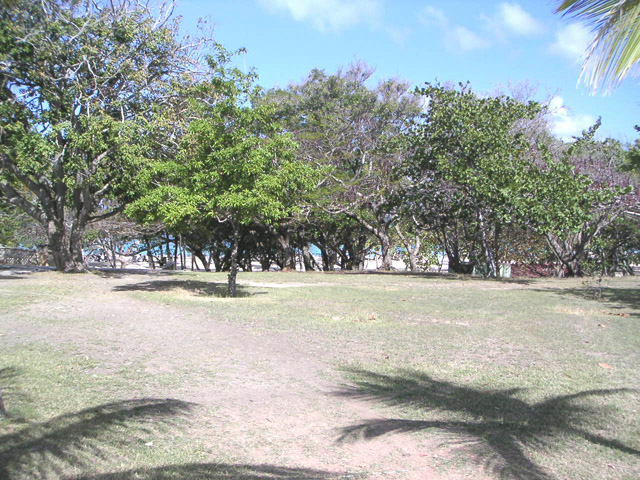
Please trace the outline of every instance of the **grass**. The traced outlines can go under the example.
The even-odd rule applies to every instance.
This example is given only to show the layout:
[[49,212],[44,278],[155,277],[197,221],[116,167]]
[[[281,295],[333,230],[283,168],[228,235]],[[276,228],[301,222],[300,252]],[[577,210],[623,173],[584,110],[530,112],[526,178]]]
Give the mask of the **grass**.
[[[580,280],[503,281],[427,275],[240,273],[240,298],[225,298],[225,274],[180,273],[134,278],[110,275],[59,276],[53,273],[40,273],[25,279],[1,280],[0,313],[0,387],[11,416],[0,420],[0,479],[39,478],[249,478],[339,478],[325,470],[295,466],[285,450],[278,452],[277,465],[266,465],[252,457],[252,452],[212,447],[192,432],[207,427],[200,419],[212,413],[179,397],[193,385],[226,375],[220,368],[195,357],[150,378],[144,367],[152,353],[102,374],[99,356],[82,354],[85,343],[110,348],[112,344],[88,333],[109,327],[109,318],[86,318],[81,315],[30,318],[29,304],[80,300],[101,282],[110,282],[110,295],[146,302],[151,312],[166,308],[190,314],[190,322],[206,324],[210,319],[260,335],[294,340],[301,350],[326,362],[325,380],[335,385],[331,395],[338,406],[362,401],[378,413],[375,420],[357,419],[339,424],[331,452],[339,452],[343,445],[383,440],[396,433],[440,445],[430,462],[446,478],[449,473],[473,476],[480,471],[485,477],[544,480],[568,478],[632,479],[640,477],[640,372],[640,283],[636,278],[606,279],[596,293],[590,283]],[[13,322],[19,328],[68,330],[54,342],[43,337],[30,342],[12,332]],[[255,364],[254,370],[267,372],[268,365]],[[157,395],[175,391],[175,397]]]
[[63,478],[82,474],[87,470],[108,471],[122,462],[124,452],[139,465],[156,465],[169,455],[178,459],[192,456],[194,450],[188,438],[181,434],[182,418],[196,407],[178,399],[148,397],[140,386],[140,378],[130,378],[126,381],[113,382],[95,375],[96,363],[66,350],[56,350],[32,344],[1,350],[0,365],[13,365],[0,371],[0,380],[9,417],[0,420],[0,478]]

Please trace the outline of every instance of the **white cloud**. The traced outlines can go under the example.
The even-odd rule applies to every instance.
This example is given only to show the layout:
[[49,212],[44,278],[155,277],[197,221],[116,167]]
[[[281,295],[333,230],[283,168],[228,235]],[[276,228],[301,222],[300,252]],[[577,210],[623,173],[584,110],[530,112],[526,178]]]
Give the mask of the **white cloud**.
[[411,29],[407,28],[398,28],[390,26],[384,26],[379,28],[389,36],[397,44],[405,44],[409,38],[411,34]]
[[577,62],[583,59],[589,46],[593,39],[593,33],[587,28],[580,24],[570,24],[556,31],[555,41],[550,47],[550,51],[555,54],[562,56],[570,60]]
[[588,114],[573,114],[565,105],[561,96],[554,96],[550,101],[548,106],[549,116],[552,126],[552,133],[564,141],[573,141],[572,137],[581,135],[582,131],[590,127],[596,122],[596,118]]
[[485,48],[490,46],[490,42],[486,39],[478,35],[465,27],[458,25],[452,25],[448,18],[441,9],[431,6],[427,6],[421,10],[418,17],[421,23],[426,26],[435,26],[439,28],[443,35],[443,41],[450,50],[466,52]]
[[340,31],[361,24],[376,26],[380,23],[382,16],[382,0],[257,0],[264,8],[274,11],[284,11],[289,13],[295,21],[308,22],[321,31]]
[[424,25],[448,26],[449,20],[441,9],[431,6],[425,6],[419,13],[418,17],[420,21]]
[[447,35],[447,42],[455,48],[464,51],[471,51],[488,47],[491,44],[485,39],[464,27],[460,26],[455,26]]
[[534,18],[517,3],[505,3],[500,3],[499,7],[498,18],[501,24],[508,31],[517,35],[527,36],[537,34],[543,31],[543,27],[541,23]]

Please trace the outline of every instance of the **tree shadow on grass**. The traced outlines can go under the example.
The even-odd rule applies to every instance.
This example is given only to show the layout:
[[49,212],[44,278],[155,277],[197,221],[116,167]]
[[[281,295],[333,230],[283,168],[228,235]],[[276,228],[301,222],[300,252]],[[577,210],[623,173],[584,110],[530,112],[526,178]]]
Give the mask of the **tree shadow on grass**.
[[123,447],[146,441],[159,433],[160,429],[172,424],[178,417],[191,409],[194,404],[172,399],[145,398],[114,402],[59,416],[43,423],[32,423],[0,436],[0,479],[23,478],[60,478],[66,468],[90,466],[98,459],[107,457],[107,445]]
[[0,275],[0,280],[16,280],[23,279],[26,277],[22,277],[13,275]]
[[[0,479],[55,478],[82,480],[153,480],[202,479],[291,480],[295,479],[322,480],[356,479],[355,475],[344,476],[316,470],[265,465],[210,463],[197,463],[134,469],[100,474],[69,474],[70,469],[90,471],[99,460],[108,461],[114,449],[123,450],[142,445],[164,433],[182,417],[194,408],[196,404],[173,399],[142,398],[109,403],[62,415],[40,423],[22,421],[23,425],[18,425],[13,417],[5,430],[10,433],[0,434]],[[13,367],[0,369],[0,380],[5,386],[8,380],[19,375],[19,371]]]
[[412,432],[434,429],[454,436],[454,442],[465,444],[464,452],[484,463],[484,468],[500,478],[523,480],[549,480],[553,478],[527,456],[525,448],[538,450],[554,446],[558,438],[569,436],[636,457],[640,460],[640,451],[614,439],[590,432],[589,426],[597,421],[601,424],[607,421],[603,411],[594,404],[585,406],[581,399],[594,398],[635,391],[631,389],[588,390],[569,395],[557,396],[538,403],[529,403],[516,397],[522,389],[492,390],[477,389],[437,380],[423,373],[410,370],[401,370],[395,375],[385,375],[358,369],[351,369],[346,372],[355,378],[352,384],[336,392],[337,396],[385,403],[390,406],[408,407],[431,416],[441,416],[442,419],[419,420],[401,419],[374,419],[342,428],[338,441],[343,442],[370,439],[397,432]]
[[[223,282],[210,282],[191,280],[155,280],[139,283],[117,286],[112,289],[115,291],[131,291],[154,292],[166,292],[180,289],[185,290],[194,295],[202,297],[214,297],[225,298],[229,297],[227,283]],[[255,289],[237,285],[236,297],[248,297],[266,293],[261,291],[255,291]]]
[[354,475],[343,475],[308,469],[282,467],[269,465],[230,464],[222,463],[198,463],[194,464],[173,465],[147,469],[141,469],[122,471],[104,474],[71,477],[75,480],[164,480],[190,479],[227,480],[336,480],[348,478],[352,480],[358,478]]
[[389,271],[379,270],[339,270],[330,272],[323,272],[324,275],[334,274],[341,275],[377,275],[393,277],[401,277],[431,280],[453,281],[476,282],[490,281],[511,284],[526,285],[530,285],[534,283],[536,279],[526,278],[518,278],[488,277],[476,276],[469,274],[461,274],[444,272],[440,273],[434,272]]
[[129,276],[161,277],[167,277],[179,275],[183,271],[155,269],[157,270],[145,269],[135,269],[102,267],[104,268],[90,268],[90,272],[94,273],[104,278],[123,278]]
[[13,415],[11,413],[8,406],[12,403],[14,399],[23,398],[23,394],[19,393],[15,387],[14,379],[20,374],[20,370],[15,367],[6,367],[0,369],[0,418],[7,416],[7,417],[11,416],[14,422],[21,421]]
[[5,388],[12,385],[15,378],[19,376],[20,372],[19,368],[11,366],[12,367],[8,367],[0,368],[0,388],[4,387]]
[[600,287],[597,283],[585,283],[582,288],[561,288],[549,290],[545,289],[538,290],[547,293],[551,292],[557,295],[602,302],[603,306],[609,309],[616,310],[635,310],[631,313],[623,312],[633,316],[640,316],[640,288],[631,288],[611,287],[605,284]]

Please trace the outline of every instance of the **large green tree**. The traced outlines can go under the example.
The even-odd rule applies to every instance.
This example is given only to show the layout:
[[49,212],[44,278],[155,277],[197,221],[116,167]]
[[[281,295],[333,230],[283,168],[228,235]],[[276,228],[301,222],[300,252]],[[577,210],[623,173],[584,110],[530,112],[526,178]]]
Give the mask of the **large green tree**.
[[363,64],[354,64],[332,75],[314,69],[302,83],[289,86],[286,90],[272,90],[266,97],[268,101],[277,101],[280,106],[278,112],[289,130],[293,132],[300,147],[297,158],[320,168],[326,175],[316,191],[315,207],[333,215],[337,222],[344,222],[339,216],[348,216],[378,240],[382,257],[382,268],[389,270],[391,265],[393,223],[397,220],[396,205],[389,201],[398,186],[394,172],[402,160],[405,151],[401,133],[406,130],[409,121],[420,113],[419,103],[405,82],[389,79],[370,87],[375,70]]
[[495,276],[499,271],[501,235],[505,225],[515,222],[520,213],[515,202],[528,190],[530,165],[526,156],[530,147],[517,123],[535,117],[540,107],[532,102],[525,104],[505,96],[485,97],[477,95],[468,84],[461,84],[456,88],[435,84],[428,84],[418,91],[428,105],[425,112],[410,133],[413,153],[404,163],[403,175],[406,186],[402,194],[404,206],[419,224],[436,232],[454,270],[462,271],[461,261],[466,258],[483,266],[487,275]]
[[157,119],[159,107],[169,101],[167,86],[171,78],[188,70],[190,49],[178,40],[177,26],[162,12],[152,12],[137,2],[125,0],[97,3],[92,1],[64,0],[16,0],[0,8],[0,180],[0,190],[5,200],[33,217],[46,231],[50,253],[59,271],[83,271],[82,235],[88,224],[117,212],[123,207],[106,208],[105,200],[125,195],[136,172],[142,170],[152,150],[147,141]]
[[619,170],[626,153],[618,140],[607,139],[603,141],[596,140],[594,136],[599,126],[599,121],[554,157],[547,155],[545,164],[539,165],[536,171],[535,195],[525,200],[535,214],[526,219],[531,227],[545,236],[553,253],[571,276],[583,275],[583,265],[591,253],[590,245],[622,214],[638,203],[638,193],[634,186],[632,178]]
[[455,89],[433,84],[421,90],[428,102],[427,110],[411,134],[415,153],[405,163],[405,173],[408,183],[405,206],[427,227],[436,231],[453,268],[462,271],[460,261],[465,257],[483,266],[488,275],[496,275],[500,259],[512,260],[523,249],[509,241],[506,229],[513,235],[520,226],[546,239],[549,248],[569,275],[581,275],[591,242],[633,202],[633,189],[629,179],[617,171],[625,154],[619,142],[608,140],[600,143],[593,138],[598,124],[587,131],[571,145],[560,148],[548,143],[553,140],[544,134],[534,138],[527,134],[529,123],[537,117],[540,107],[533,103],[524,104],[508,97],[482,97],[475,94],[467,84]]
[[255,222],[272,224],[296,211],[297,200],[317,182],[315,170],[295,159],[295,143],[290,135],[284,133],[274,117],[274,106],[264,102],[254,106],[255,97],[259,92],[253,73],[245,74],[233,66],[230,53],[218,46],[217,51],[208,58],[209,71],[203,80],[181,93],[186,96],[188,104],[182,112],[186,119],[180,137],[176,139],[178,147],[174,158],[164,159],[154,163],[140,177],[138,185],[140,197],[129,205],[127,212],[146,222],[161,221],[170,228],[214,222],[230,225],[230,238],[226,239],[230,248],[229,295],[236,296],[236,279],[241,228]]

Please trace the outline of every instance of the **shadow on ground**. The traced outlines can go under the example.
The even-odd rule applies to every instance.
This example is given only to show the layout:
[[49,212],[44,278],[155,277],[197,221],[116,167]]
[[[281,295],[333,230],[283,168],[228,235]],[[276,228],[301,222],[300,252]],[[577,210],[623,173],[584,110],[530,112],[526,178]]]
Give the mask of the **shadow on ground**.
[[444,272],[443,273],[431,272],[390,271],[378,270],[336,270],[338,271],[323,272],[324,275],[375,275],[392,276],[412,278],[432,280],[441,280],[477,282],[486,281],[517,284],[522,285],[529,285],[534,283],[537,279],[527,278],[503,278],[499,277],[495,278],[490,277],[474,276],[470,274],[460,274]]
[[[223,282],[210,282],[191,280],[153,280],[149,281],[113,287],[113,291],[132,291],[155,292],[171,291],[178,289],[186,290],[191,293],[198,296],[225,298],[229,296],[227,284]],[[236,297],[248,297],[266,293],[261,291],[257,291],[253,288],[245,287],[241,285],[237,285]]]
[[4,274],[0,275],[0,280],[14,280],[23,279],[26,277],[22,276],[10,275],[9,275]]
[[154,270],[150,269],[129,269],[125,268],[123,269],[102,267],[104,268],[91,268],[89,271],[99,275],[105,278],[123,278],[129,276],[163,277],[174,276],[180,271],[158,269]]
[[[582,288],[561,288],[549,290],[544,289],[540,290],[546,293],[550,292],[560,296],[573,297],[581,299],[600,301],[606,308],[616,310],[634,310],[635,312],[629,314],[635,316],[640,316],[640,288],[636,288],[612,287],[607,285],[606,282],[601,285],[597,283],[597,280],[584,281]],[[629,312],[619,312],[623,314]]]
[[568,395],[553,397],[539,403],[529,403],[516,397],[520,389],[500,390],[476,389],[434,379],[423,373],[404,369],[393,375],[385,375],[357,369],[349,369],[346,373],[355,378],[353,384],[335,392],[338,396],[382,403],[391,406],[409,407],[430,417],[441,415],[442,419],[416,420],[399,418],[391,419],[372,419],[340,429],[339,442],[366,440],[397,432],[413,432],[432,429],[451,435],[451,443],[462,446],[460,453],[477,459],[487,471],[499,478],[525,480],[549,480],[553,478],[532,460],[525,452],[525,448],[539,450],[554,446],[560,437],[571,437],[636,457],[640,462],[640,451],[612,438],[593,433],[595,425],[604,425],[612,421],[592,402],[587,408],[580,399],[602,397],[634,391],[629,389],[590,390]]
[[5,280],[24,279],[28,275],[44,271],[51,271],[54,270],[50,267],[41,267],[29,265],[24,266],[22,265],[4,265],[0,264],[0,280]]
[[112,445],[123,447],[124,442],[129,446],[144,442],[161,428],[171,424],[181,415],[193,408],[194,404],[172,399],[143,398],[110,403],[59,416],[43,423],[32,423],[0,436],[0,479],[59,478],[68,467],[80,468],[93,465],[96,461],[108,457],[107,446]]
[[13,416],[12,420],[15,422],[21,421],[9,412],[8,406],[16,399],[26,397],[16,390],[14,379],[19,376],[20,370],[15,367],[6,367],[0,369],[0,418],[4,417]]
[[322,480],[357,479],[356,475],[340,475],[316,470],[291,468],[267,465],[226,464],[203,463],[199,464],[174,465],[148,469],[142,469],[122,471],[104,474],[75,477],[68,477],[77,480],[166,480],[189,479],[226,480]]
[[0,387],[6,388],[8,384],[11,385],[14,379],[19,376],[21,370],[16,367],[6,367],[4,368],[0,368]]
[[[4,430],[10,433],[0,434],[0,480],[43,478],[56,478],[82,480],[161,480],[194,479],[221,480],[225,479],[268,480],[306,479],[311,480],[337,480],[345,478],[356,479],[356,475],[345,476],[316,470],[266,465],[207,463],[179,464],[102,473],[69,473],[95,470],[96,463],[103,462],[114,463],[113,455],[134,449],[154,438],[171,433],[169,428],[176,425],[177,421],[195,408],[196,404],[173,399],[144,398],[113,402],[71,413],[61,415],[44,422],[23,422],[19,424],[12,418]],[[0,382],[5,383],[19,374],[15,368],[0,369]],[[123,458],[116,458],[116,464],[122,464]],[[131,457],[126,461],[136,461]]]

